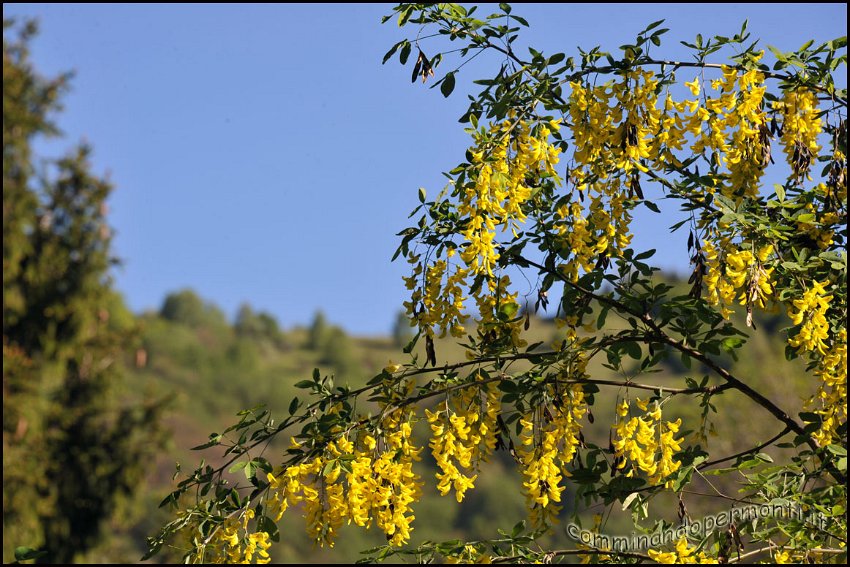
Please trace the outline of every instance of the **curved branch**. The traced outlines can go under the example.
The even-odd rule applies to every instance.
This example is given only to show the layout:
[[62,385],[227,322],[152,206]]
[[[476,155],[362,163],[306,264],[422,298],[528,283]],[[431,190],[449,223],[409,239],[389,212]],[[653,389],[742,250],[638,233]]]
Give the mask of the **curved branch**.
[[769,440],[753,448],[723,458],[705,462],[696,467],[698,470],[702,470],[711,466],[738,458],[758,451],[770,445],[791,431],[789,427],[786,426],[781,432],[773,437]]
[[[544,553],[543,556],[550,559],[558,556],[587,555],[596,554],[645,560],[652,560],[648,555],[635,552],[631,552],[607,550],[591,547],[587,549],[570,549],[556,550]],[[492,563],[506,563],[515,562],[526,559],[526,557],[520,556],[502,556],[502,557],[492,557]]]
[[[787,549],[793,551],[799,551],[794,548],[787,546],[774,546],[772,547],[767,547],[754,550],[729,560],[729,563],[738,563],[745,559],[767,552],[774,551],[772,550]],[[846,549],[816,548],[803,551],[804,554],[813,553],[817,553],[833,555],[844,554],[848,553]]]
[[[772,414],[790,430],[794,432],[803,439],[813,452],[817,452],[819,447],[803,427],[769,399],[737,378],[701,352],[670,336],[646,313],[640,313],[635,311],[616,299],[599,295],[572,281],[556,270],[552,270],[542,265],[517,255],[519,262],[535,267],[544,272],[551,274],[567,285],[584,295],[637,318],[645,323],[654,333],[653,338],[674,348],[694,359],[702,363],[713,371],[733,388],[739,391]],[[829,467],[830,474],[837,480],[842,483],[846,482],[846,476],[833,467]]]

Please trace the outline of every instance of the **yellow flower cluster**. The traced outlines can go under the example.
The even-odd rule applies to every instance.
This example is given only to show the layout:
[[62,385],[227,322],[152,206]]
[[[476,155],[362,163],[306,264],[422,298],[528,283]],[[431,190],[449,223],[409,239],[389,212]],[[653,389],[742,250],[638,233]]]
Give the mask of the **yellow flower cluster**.
[[799,180],[804,177],[811,179],[808,174],[814,157],[818,154],[820,147],[817,140],[823,128],[818,106],[816,93],[804,88],[793,90],[786,90],[782,99],[773,103],[773,108],[782,112],[782,132],[781,139],[787,160],[792,169],[791,178]]
[[[660,105],[658,79],[651,71],[636,69],[622,73],[618,80],[601,85],[571,82],[569,117],[575,150],[570,175],[580,196],[592,192],[590,202],[583,205],[570,195],[559,203],[554,225],[559,237],[560,255],[567,260],[557,269],[572,281],[595,268],[601,257],[618,256],[630,245],[631,197],[642,196],[639,177],[650,169],[661,172],[678,163],[677,152],[709,153],[718,166],[727,167],[729,175],[715,181],[725,195],[739,199],[757,195],[759,183],[770,156],[770,139],[764,102],[765,74],[755,69],[744,72],[724,65],[720,77],[709,82],[715,96],[708,96],[698,77],[686,84],[695,98],[676,102],[668,92]],[[520,120],[512,111],[506,120],[476,132],[468,172],[469,181],[459,188],[458,215],[464,221],[462,235],[466,242],[459,249],[464,266],[452,266],[449,260],[455,249],[449,248],[446,258],[420,263],[420,256],[409,256],[414,271],[404,280],[412,295],[406,311],[428,337],[437,329],[461,338],[465,334],[464,295],[469,276],[485,275],[492,281],[498,257],[497,230],[517,229],[526,219],[526,207],[535,181],[547,176],[561,183],[554,169],[561,150],[549,141],[552,133],[560,129],[560,121]],[[708,298],[728,316],[737,294],[744,303],[763,305],[772,292],[769,270],[754,261],[763,252],[751,252],[754,260],[730,254],[730,267],[726,269],[726,243],[718,242],[708,248]],[[820,131],[820,119],[815,118],[809,107],[817,101],[801,90],[783,102],[786,122],[785,139],[803,140],[807,135]],[[484,296],[498,288],[491,281],[475,299],[485,322],[495,303]],[[741,285],[735,285],[743,274],[747,275]]]
[[704,240],[702,249],[705,257],[706,274],[703,281],[706,289],[705,299],[711,305],[719,306],[723,317],[728,318],[733,311],[727,306],[734,302],[735,294],[735,288],[724,275],[723,265],[723,257],[729,244],[728,238],[720,238],[720,246],[716,246],[711,240]]
[[585,180],[591,174],[595,174],[600,178],[608,176],[606,146],[614,128],[614,120],[609,104],[611,94],[605,86],[587,86],[580,82],[571,82],[570,109],[572,132],[576,149],[574,156],[575,162],[589,168],[588,173],[583,167],[577,167],[570,173],[579,191],[587,188]]
[[587,180],[592,177],[604,179],[617,172],[629,174],[634,170],[647,171],[641,160],[652,157],[652,150],[657,148],[649,137],[661,124],[661,112],[656,108],[657,98],[657,81],[652,71],[634,70],[624,73],[622,81],[609,85],[591,86],[578,82],[571,82],[570,115],[576,148],[574,159],[577,165],[570,173],[580,191],[587,189]]
[[618,468],[623,469],[629,461],[632,465],[626,476],[632,476],[638,471],[645,472],[651,485],[657,485],[664,481],[666,488],[671,488],[673,483],[665,479],[680,468],[681,462],[674,458],[675,453],[681,450],[682,439],[674,437],[681,425],[681,419],[671,422],[663,422],[660,404],[656,401],[650,411],[648,402],[638,399],[634,402],[646,414],[642,417],[628,417],[630,408],[629,404],[625,399],[617,408],[618,419],[614,427],[616,438],[612,441],[615,452],[615,456],[619,461]]
[[570,172],[579,190],[586,190],[589,178],[604,180],[621,175],[629,176],[652,169],[663,171],[667,164],[680,164],[676,152],[683,149],[689,137],[695,138],[689,149],[697,154],[708,152],[718,166],[726,166],[729,171],[728,182],[722,186],[723,193],[729,197],[754,196],[758,194],[759,181],[770,158],[770,141],[764,104],[765,86],[763,73],[754,69],[741,74],[733,67],[723,66],[721,78],[711,81],[711,88],[719,93],[717,97],[706,97],[702,105],[699,97],[702,91],[699,78],[685,84],[696,99],[676,102],[668,92],[661,109],[658,108],[657,80],[652,72],[639,69],[624,73],[621,81],[599,86],[591,86],[571,81],[570,112],[574,139],[577,149],[574,156],[576,167]]
[[[686,142],[686,135],[687,131],[681,113],[685,112],[686,102],[675,103],[669,91],[665,98],[663,110],[659,120],[657,133],[652,140],[650,148],[650,156],[654,156],[657,161],[658,165],[667,164],[678,166],[682,164],[674,152],[682,150]],[[692,83],[685,83],[688,87],[695,86],[691,90],[695,97],[700,93],[698,78]]]
[[412,291],[411,300],[404,303],[408,316],[417,322],[420,328],[429,336],[433,336],[435,325],[440,331],[440,337],[445,337],[448,331],[455,337],[462,337],[465,332],[463,324],[468,316],[462,313],[465,298],[463,292],[468,270],[456,265],[454,272],[449,274],[449,263],[445,260],[437,260],[427,268],[422,286],[418,286],[423,270],[419,256],[411,256],[408,261],[414,266],[411,275],[403,278],[407,288]]
[[412,444],[411,411],[407,409],[398,409],[384,419],[385,441],[386,448],[373,463],[374,481],[372,485],[371,506],[376,525],[385,533],[391,545],[400,546],[410,540],[411,524],[415,517],[412,513],[411,505],[420,499],[422,485],[419,475],[413,471],[413,462],[420,460],[421,448]]
[[[256,564],[268,564],[271,560],[267,550],[271,545],[268,533],[261,531],[248,533],[248,522],[255,517],[254,509],[248,508],[241,515],[241,519],[236,517],[228,517],[203,544],[190,543],[194,548],[187,558],[188,563],[237,563],[250,564],[256,559]],[[186,535],[197,530],[197,526],[193,523],[183,530]],[[244,540],[239,534],[240,530],[246,534]]]
[[411,411],[398,409],[387,414],[382,423],[384,451],[378,451],[378,442],[371,435],[363,434],[356,444],[343,436],[329,443],[322,454],[301,464],[292,465],[277,474],[269,473],[270,492],[269,511],[276,514],[275,522],[279,520],[288,507],[303,503],[308,533],[319,544],[333,546],[337,530],[346,520],[367,528],[374,522],[385,534],[392,545],[401,546],[409,540],[414,518],[410,505],[419,499],[421,492],[420,478],[413,470],[413,461],[419,460],[421,449],[412,444]]
[[822,423],[820,429],[813,434],[815,440],[821,447],[836,442],[840,439],[838,430],[841,425],[846,424],[847,418],[847,336],[846,329],[841,329],[836,335],[835,342],[818,363],[815,373],[821,381],[819,390],[810,403],[817,403],[821,407],[815,411],[821,415]]
[[656,107],[657,101],[657,81],[653,73],[649,71],[634,70],[625,73],[624,80],[613,85],[611,91],[617,103],[612,111],[614,122],[619,124],[613,134],[611,149],[615,167],[627,175],[636,169],[643,172],[649,171],[640,161],[651,157],[651,146],[650,133],[658,130],[661,113]]
[[686,538],[680,538],[675,545],[675,551],[667,552],[662,552],[650,549],[648,552],[649,557],[657,563],[668,564],[715,564],[719,562],[716,559],[710,558],[703,552],[695,553],[695,547],[690,547]]
[[809,289],[805,291],[802,298],[792,301],[793,307],[788,308],[788,314],[794,325],[801,325],[798,333],[793,337],[789,337],[789,344],[797,349],[801,354],[810,351],[825,355],[826,343],[829,333],[829,324],[826,318],[826,314],[833,296],[826,294],[825,286],[829,284],[828,280],[822,283],[814,281]]
[[763,245],[754,252],[743,248],[739,249],[735,248],[727,237],[719,237],[719,246],[710,240],[704,240],[702,248],[706,261],[707,273],[703,280],[706,287],[706,299],[710,304],[719,306],[721,314],[727,319],[732,313],[730,306],[738,296],[740,304],[765,308],[765,303],[773,293],[771,277],[775,268],[765,266],[773,252],[773,246],[769,244]]
[[754,304],[764,310],[766,300],[772,295],[773,289],[771,278],[774,268],[764,266],[773,251],[773,247],[770,243],[759,248],[755,254],[748,250],[740,250],[727,255],[727,275],[734,289],[743,289],[740,295],[740,304],[748,306],[748,313]]
[[271,546],[268,533],[264,532],[256,532],[248,535],[248,542],[245,549],[245,553],[242,563],[250,563],[255,553],[259,555],[257,559],[257,564],[265,564],[271,561],[270,557],[266,550]]
[[[585,190],[590,178],[602,180],[623,174],[628,177],[634,172],[663,171],[668,164],[680,164],[677,154],[692,139],[689,149],[696,154],[709,154],[718,167],[726,167],[730,173],[720,188],[724,195],[736,198],[757,196],[761,177],[770,160],[770,136],[764,102],[766,90],[764,73],[754,69],[742,73],[730,66],[723,66],[720,78],[710,81],[710,88],[718,94],[700,99],[703,90],[699,78],[685,84],[695,98],[677,102],[667,92],[662,108],[658,108],[657,80],[651,72],[638,69],[625,73],[621,81],[596,87],[571,81],[570,114],[576,146],[575,158],[576,166],[571,173],[579,190]],[[796,103],[787,105],[790,120],[799,123],[796,131],[819,132],[820,124],[809,107]],[[802,139],[800,135],[785,133],[784,140]],[[817,101],[804,97],[811,105]]]
[[500,395],[494,381],[486,385],[465,388],[456,392],[445,403],[445,407],[432,412],[426,408],[425,413],[433,434],[430,446],[437,465],[440,470],[437,474],[438,483],[437,487],[442,495],[446,495],[454,488],[458,503],[463,500],[466,490],[473,488],[477,474],[471,476],[460,470],[470,471],[477,468],[495,450],[497,421],[500,410]]
[[584,207],[576,202],[562,204],[556,212],[557,218],[565,221],[556,224],[564,252],[572,255],[567,262],[559,267],[563,274],[573,281],[578,279],[580,270],[591,271],[599,257],[620,255],[631,241],[630,227],[631,217],[626,201],[625,182],[639,186],[639,173],[649,171],[642,161],[654,158],[663,148],[676,147],[676,137],[657,141],[650,137],[662,125],[662,114],[657,108],[656,82],[652,73],[637,70],[626,73],[622,81],[611,85],[591,86],[578,82],[571,82],[570,115],[576,150],[574,156],[575,165],[569,174],[581,195],[588,191],[594,192],[585,217]]
[[[731,131],[728,140],[728,150],[725,157],[730,174],[728,185],[723,186],[723,192],[728,196],[741,196],[754,197],[758,195],[761,178],[769,162],[770,150],[769,131],[767,125],[767,116],[763,108],[764,95],[766,90],[763,73],[757,70],[749,70],[738,78],[738,99],[733,111],[725,115],[724,126]],[[726,104],[722,97],[707,102],[708,111],[720,112],[711,105],[718,106]]]
[[458,554],[454,555],[447,555],[444,561],[448,564],[489,564],[492,562],[492,558],[485,550],[479,549],[480,545],[466,544]]
[[579,276],[579,267],[587,271],[592,269],[597,252],[593,233],[588,228],[588,223],[584,216],[580,203],[574,202],[568,208],[565,204],[556,211],[558,217],[568,222],[560,223],[555,226],[562,238],[566,248],[572,255],[572,261],[561,265],[559,270],[572,281],[577,281]]
[[540,406],[521,419],[520,445],[517,450],[524,480],[523,484],[531,524],[535,527],[542,527],[555,523],[561,508],[558,504],[565,487],[561,485],[562,476],[570,476],[567,467],[574,457],[580,442],[581,420],[588,411],[584,393],[580,385],[574,383],[559,394],[551,391],[552,404]]
[[457,213],[470,220],[462,233],[467,243],[460,255],[474,275],[485,274],[492,277],[495,264],[499,257],[494,243],[497,227],[511,228],[515,233],[520,223],[525,221],[526,215],[522,207],[532,194],[527,179],[535,179],[543,175],[557,177],[554,167],[559,161],[560,149],[549,143],[549,137],[553,129],[557,130],[561,125],[556,121],[537,125],[535,134],[534,124],[527,121],[510,119],[498,124],[493,124],[488,135],[476,134],[476,146],[470,149],[477,172],[476,179],[465,188]]
[[[324,475],[328,458],[323,454],[300,464],[290,466],[278,474],[268,473],[267,477],[270,484],[270,498],[268,510],[275,515],[275,521],[279,521],[283,514],[289,507],[302,504],[306,521],[307,532],[313,540],[322,545],[326,543],[332,547],[336,531],[342,524],[347,514],[347,507],[342,492],[342,487],[337,482],[342,471],[339,467],[334,467]],[[333,442],[328,445],[328,453],[339,453]]]
[[453,487],[456,493],[457,502],[461,502],[467,489],[473,488],[477,475],[469,476],[461,472],[452,461],[456,460],[458,465],[468,470],[472,468],[473,447],[471,445],[470,433],[471,429],[467,421],[467,416],[457,414],[448,410],[432,412],[426,409],[426,416],[432,430],[433,436],[430,445],[438,467],[442,471],[437,473],[438,483],[437,487],[442,495],[446,495]]
[[[713,163],[720,168],[724,166],[729,170],[728,181],[720,186],[721,192],[729,198],[753,197],[758,194],[759,181],[770,159],[770,141],[766,114],[763,108],[765,90],[763,73],[753,69],[741,74],[735,68],[724,65],[721,70],[722,77],[710,81],[711,90],[719,92],[715,97],[706,96],[702,104],[699,98],[668,105],[680,113],[687,109],[689,113],[678,116],[671,126],[684,132],[672,132],[668,135],[677,139],[687,133],[696,138],[689,148],[694,154],[710,153]],[[699,90],[692,88],[693,96],[698,96]],[[714,193],[715,187],[707,187],[707,192]]]
[[[563,205],[556,210],[556,217],[563,222],[558,222],[555,227],[561,240],[565,257],[568,252],[570,256],[568,261],[560,265],[559,270],[572,281],[577,281],[581,270],[588,272],[594,270],[598,257],[620,255],[631,241],[632,236],[629,231],[631,216],[625,204],[625,196],[617,189],[611,188],[619,185],[619,179],[611,179],[602,192],[610,192],[608,199],[610,209],[606,210],[602,196],[598,195],[592,197],[587,217],[581,204],[577,202]],[[595,183],[594,188],[599,188],[603,184]]]

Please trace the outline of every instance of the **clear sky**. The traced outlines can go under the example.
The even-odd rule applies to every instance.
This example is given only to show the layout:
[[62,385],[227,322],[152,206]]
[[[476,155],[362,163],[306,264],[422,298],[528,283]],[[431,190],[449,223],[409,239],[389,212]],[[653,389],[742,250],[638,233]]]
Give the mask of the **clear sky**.
[[[400,277],[406,273],[406,262],[389,263],[421,186],[434,196],[446,182],[442,174],[462,160],[469,141],[456,120],[464,111],[471,80],[490,73],[500,61],[480,59],[465,69],[451,98],[410,81],[410,67],[381,63],[384,52],[404,35],[393,23],[379,24],[391,5],[80,5],[4,4],[4,17],[37,17],[41,30],[32,47],[36,68],[47,77],[69,69],[77,72],[58,123],[67,137],[62,142],[38,146],[50,155],[84,138],[93,145],[95,171],[109,174],[116,187],[110,203],[115,249],[124,264],[115,271],[116,284],[135,311],[159,307],[165,294],[189,286],[232,316],[242,301],[275,314],[284,327],[307,323],[318,308],[353,333],[386,334],[407,295]],[[846,34],[847,6],[843,4],[673,4],[515,5],[514,11],[532,24],[522,43],[540,50],[578,55],[577,48],[598,45],[613,52],[651,22],[663,18],[670,29],[659,53],[672,57],[683,55],[677,41],[703,36],[736,34],[745,18],[754,37],[789,52],[810,39],[823,42]],[[659,264],[683,274],[689,269],[683,237],[670,238],[666,223],[641,213],[636,229],[639,245],[659,248]]]

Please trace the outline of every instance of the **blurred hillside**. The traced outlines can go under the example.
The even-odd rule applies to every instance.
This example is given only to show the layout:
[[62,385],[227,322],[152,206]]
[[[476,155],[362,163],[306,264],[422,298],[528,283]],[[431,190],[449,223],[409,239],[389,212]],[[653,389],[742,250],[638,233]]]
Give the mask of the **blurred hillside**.
[[[314,368],[335,376],[337,384],[362,385],[390,362],[407,362],[410,358],[401,349],[410,334],[402,321],[384,337],[354,337],[334,325],[321,312],[306,326],[282,330],[273,316],[244,305],[231,324],[220,309],[186,289],[166,297],[160,310],[137,316],[140,331],[134,348],[125,355],[127,399],[166,395],[172,402],[166,421],[173,436],[168,451],[148,465],[143,503],[119,525],[112,526],[114,536],[83,558],[92,561],[137,561],[144,552],[144,536],[153,534],[169,517],[167,510],[152,511],[171,489],[175,463],[180,462],[184,471],[193,470],[202,458],[215,466],[222,450],[192,451],[188,450],[237,421],[236,412],[263,404],[273,415],[285,416],[293,396],[305,396],[293,384],[310,376]],[[526,517],[519,482],[510,454],[502,450],[483,472],[461,506],[451,496],[441,497],[433,487],[435,468],[426,448],[419,472],[427,482],[423,499],[415,508],[413,543],[429,540],[471,539],[496,536],[498,527],[507,531]],[[776,333],[785,323],[784,313],[757,320],[749,342],[738,351],[738,360],[717,357],[724,365],[785,407],[793,407],[812,389],[799,365],[784,360],[784,342]],[[776,424],[745,398],[727,393],[711,399],[723,421],[710,417],[708,444],[713,457],[729,456],[778,434]],[[383,543],[381,533],[347,526],[334,549],[316,549],[306,536],[299,512],[289,511],[281,522],[282,539],[272,559],[281,562],[353,562],[362,550]],[[637,360],[615,372],[603,366],[604,360],[598,356],[588,368],[592,378],[655,384],[668,387],[684,387],[688,377],[701,381],[706,372],[695,366],[689,370],[678,357],[668,358],[661,373],[640,374]],[[626,391],[612,386],[597,394],[593,424],[585,423],[586,441],[606,448],[616,395]],[[715,491],[733,494],[737,487],[711,481],[686,501],[691,516],[720,512],[713,505]],[[702,411],[693,401],[672,399],[665,407],[665,419],[683,418],[684,430],[699,430]],[[551,320],[531,315],[528,343],[540,342],[543,351],[563,336]],[[463,348],[446,340],[436,342],[438,361],[450,363],[465,360]],[[631,522],[615,503],[606,528],[607,533],[625,533]],[[659,498],[653,502],[668,520],[677,522],[675,502]],[[290,439],[286,434],[263,455],[273,462],[278,461]],[[565,514],[574,507],[575,487],[568,478]],[[551,536],[555,544],[569,545],[563,530],[556,529]],[[425,423],[419,423],[419,443],[427,447]],[[180,555],[166,553],[157,559],[176,562]],[[617,330],[617,318],[609,317],[607,324],[611,331]],[[687,286],[673,281],[674,294]],[[646,397],[646,391],[631,391],[632,396]]]

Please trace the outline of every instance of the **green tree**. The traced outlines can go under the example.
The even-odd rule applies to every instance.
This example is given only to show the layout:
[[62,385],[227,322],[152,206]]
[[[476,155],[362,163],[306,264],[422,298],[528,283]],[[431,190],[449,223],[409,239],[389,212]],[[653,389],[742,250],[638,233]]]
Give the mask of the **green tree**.
[[46,80],[38,76],[30,63],[28,45],[37,30],[33,22],[17,25],[4,19],[3,60],[3,193],[4,256],[3,261],[3,343],[4,561],[10,560],[17,545],[41,546],[45,562],[68,563],[98,542],[104,521],[109,519],[119,499],[133,494],[161,438],[158,404],[125,405],[116,400],[122,356],[132,335],[119,297],[112,291],[107,270],[114,261],[110,254],[110,231],[105,218],[106,200],[113,187],[90,172],[89,148],[81,146],[53,164],[56,173],[47,180],[36,178],[37,163],[31,148],[34,138],[57,134],[52,118],[67,87],[68,75]]
[[[231,459],[224,467],[186,478],[168,500],[199,489],[214,496],[198,498],[150,541],[152,554],[177,531],[204,535],[184,547],[187,561],[264,560],[279,535],[276,522],[294,505],[303,506],[308,535],[320,544],[331,544],[345,521],[384,531],[388,543],[367,553],[373,560],[402,555],[418,561],[546,562],[576,557],[600,563],[692,563],[764,558],[778,562],[846,562],[847,281],[846,90],[835,84],[836,69],[846,65],[846,37],[788,52],[772,48],[773,65],[746,31],[685,42],[693,57],[674,62],[657,55],[667,29],[654,21],[616,55],[594,48],[573,55],[514,49],[527,22],[505,3],[487,17],[456,4],[399,4],[390,17],[417,35],[399,42],[386,54],[412,66],[412,76],[450,96],[467,61],[490,53],[497,59],[491,76],[480,79],[462,118],[471,145],[443,190],[431,201],[423,189],[397,252],[409,262],[407,314],[417,326],[420,343],[406,364],[391,364],[360,389],[340,387],[318,371],[297,384],[311,399],[295,398],[282,422],[250,412],[235,427],[256,440],[253,446],[213,437]],[[493,527],[488,539],[413,542],[412,521],[426,480],[461,503],[475,491],[484,462],[499,450],[511,456],[522,479],[512,488],[524,496],[527,522]],[[757,334],[754,323],[760,311],[784,312],[786,369],[808,391],[805,403],[771,395],[766,378],[736,373],[731,362]],[[661,214],[685,213],[670,231],[681,230],[693,267],[687,291],[668,284],[651,264],[654,252],[633,246],[630,220],[637,206]],[[623,545],[566,530],[577,540],[552,548],[555,522],[568,512],[572,519],[603,533],[619,512],[647,545]],[[519,296],[537,298],[535,309],[552,309],[563,334],[552,345],[528,344],[530,319],[520,310]],[[742,450],[718,451],[708,438],[727,416],[718,410],[730,398],[746,406],[747,426],[733,429]],[[689,517],[689,506],[705,494],[727,508],[705,532],[674,525]],[[422,420],[428,423],[437,478],[418,477],[421,446],[412,430]],[[273,464],[256,456],[269,439],[285,430],[296,442]],[[236,460],[248,479],[236,502],[225,471]],[[458,338],[467,360],[449,361],[440,350],[447,336]],[[688,375],[656,372],[667,356],[678,356]],[[756,422],[771,423],[770,438],[754,437]],[[786,518],[764,519],[763,510],[780,507]],[[765,188],[768,169],[785,182]],[[362,399],[378,405],[378,411],[363,410]]]
[[393,325],[392,332],[393,341],[396,346],[400,348],[405,346],[410,342],[414,335],[412,331],[412,326],[409,318],[403,311],[398,311],[395,321]]
[[234,324],[234,329],[239,336],[252,337],[259,337],[263,335],[265,330],[265,325],[254,311],[248,303],[240,305]]
[[263,339],[268,341],[275,346],[279,348],[286,346],[286,341],[275,317],[267,312],[256,312],[246,303],[241,305],[238,311],[234,325],[234,330],[238,336],[257,339]]
[[330,331],[325,315],[322,311],[317,311],[315,314],[308,331],[307,349],[318,351],[324,347],[329,337]]
[[334,326],[329,328],[327,334],[320,351],[319,363],[325,365],[333,367],[338,377],[343,378],[350,378],[358,371],[360,366],[356,358],[352,341],[348,335],[339,327]]
[[167,320],[184,324],[194,328],[206,326],[216,328],[228,327],[224,313],[213,304],[205,302],[192,290],[185,289],[180,291],[167,295],[160,310],[160,315]]

